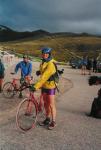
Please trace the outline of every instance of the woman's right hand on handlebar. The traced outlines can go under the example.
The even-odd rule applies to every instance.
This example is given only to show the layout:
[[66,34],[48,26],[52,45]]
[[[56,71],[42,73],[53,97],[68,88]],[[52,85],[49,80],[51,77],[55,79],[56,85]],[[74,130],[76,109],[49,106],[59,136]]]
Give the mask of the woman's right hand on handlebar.
[[34,84],[32,84],[29,86],[29,90],[32,92],[35,92],[36,90],[34,86]]

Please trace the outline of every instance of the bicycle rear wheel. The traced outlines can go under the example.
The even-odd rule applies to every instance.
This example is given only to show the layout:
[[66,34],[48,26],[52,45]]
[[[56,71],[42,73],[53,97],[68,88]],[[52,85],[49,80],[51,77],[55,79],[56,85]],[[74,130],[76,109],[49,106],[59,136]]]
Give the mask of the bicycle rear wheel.
[[3,94],[5,98],[12,98],[14,95],[14,87],[12,83],[10,82],[6,82],[3,86]]
[[27,98],[22,101],[21,102],[18,107],[18,109],[16,115],[16,123],[17,127],[23,131],[27,131],[34,127],[36,122],[37,116],[37,107],[35,103]]

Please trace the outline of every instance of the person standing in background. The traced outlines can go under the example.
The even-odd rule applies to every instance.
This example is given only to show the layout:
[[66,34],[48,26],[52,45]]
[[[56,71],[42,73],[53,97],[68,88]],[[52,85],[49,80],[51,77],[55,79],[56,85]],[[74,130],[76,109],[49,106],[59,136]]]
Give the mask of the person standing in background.
[[81,63],[82,67],[81,68],[81,74],[84,75],[86,74],[86,71],[87,67],[86,69],[87,65],[87,61],[86,57],[83,57]]
[[95,57],[93,60],[93,72],[95,72],[96,74],[97,70],[97,61]]
[[0,94],[2,91],[2,87],[4,75],[5,67],[4,69],[4,65],[1,60],[0,58]]
[[92,60],[88,57],[87,58],[87,65],[88,75],[91,75],[92,64]]

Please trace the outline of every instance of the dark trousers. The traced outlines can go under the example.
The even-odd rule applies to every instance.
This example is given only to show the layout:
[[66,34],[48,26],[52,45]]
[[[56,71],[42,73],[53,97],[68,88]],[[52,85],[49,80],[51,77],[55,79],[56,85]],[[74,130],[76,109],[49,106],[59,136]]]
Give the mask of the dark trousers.
[[98,98],[94,98],[94,100],[91,107],[91,111],[90,114],[92,117],[101,118],[101,102]]

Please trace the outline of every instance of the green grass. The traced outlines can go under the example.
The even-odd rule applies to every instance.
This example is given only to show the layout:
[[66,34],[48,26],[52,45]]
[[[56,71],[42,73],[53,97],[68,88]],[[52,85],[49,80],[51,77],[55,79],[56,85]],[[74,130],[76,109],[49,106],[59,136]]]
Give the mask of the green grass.
[[73,37],[59,36],[53,37],[55,36],[46,36],[48,37],[37,39],[39,40],[28,39],[16,41],[11,42],[1,43],[4,48],[5,46],[5,49],[8,49],[13,51],[17,53],[23,54],[27,54],[33,57],[37,57],[37,58],[40,62],[39,56],[40,58],[41,54],[40,48],[44,46],[52,47],[54,49],[52,53],[54,58],[59,61],[66,62],[72,58],[80,58],[84,55],[87,55],[91,57],[98,56],[101,50],[101,38],[95,37]]

